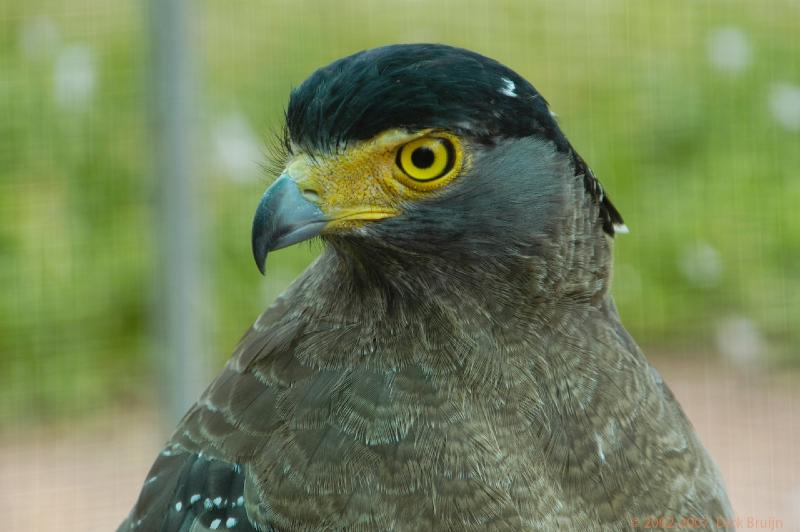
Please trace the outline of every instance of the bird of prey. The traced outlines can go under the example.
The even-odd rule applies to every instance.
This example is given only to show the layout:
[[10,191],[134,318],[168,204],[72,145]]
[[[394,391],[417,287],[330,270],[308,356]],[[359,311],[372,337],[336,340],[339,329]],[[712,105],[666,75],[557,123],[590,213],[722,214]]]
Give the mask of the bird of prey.
[[181,421],[147,476],[140,496],[120,531],[241,531],[624,530],[671,528],[729,529],[732,514],[719,473],[672,394],[622,325],[610,292],[613,236],[626,228],[604,189],[562,132],[542,95],[515,71],[477,53],[444,45],[416,44],[381,47],[350,55],[318,70],[291,92],[286,115],[283,170],[261,199],[253,222],[252,248],[262,273],[268,252],[316,237],[325,243],[320,256],[253,324],[220,374]]

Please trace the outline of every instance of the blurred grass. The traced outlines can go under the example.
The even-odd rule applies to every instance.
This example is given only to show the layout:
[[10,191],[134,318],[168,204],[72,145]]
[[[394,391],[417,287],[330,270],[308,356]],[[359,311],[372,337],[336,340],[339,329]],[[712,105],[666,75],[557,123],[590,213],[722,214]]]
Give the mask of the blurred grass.
[[[800,84],[800,4],[791,0],[711,2],[684,0],[658,3],[602,2],[377,2],[245,1],[233,3],[207,0],[197,3],[195,39],[203,88],[204,130],[200,159],[207,293],[204,301],[209,349],[222,361],[254,317],[310,260],[317,248],[300,246],[270,256],[266,281],[258,277],[249,252],[249,227],[254,207],[270,177],[256,171],[271,131],[279,127],[288,92],[318,66],[360,49],[396,42],[433,41],[467,47],[501,60],[525,76],[547,97],[570,139],[602,180],[633,232],[618,239],[614,293],[625,322],[641,344],[694,352],[711,350],[722,320],[741,316],[757,326],[770,364],[797,363],[800,316],[800,132],[783,126],[770,112],[770,94],[779,83]],[[103,401],[137,398],[147,394],[151,365],[156,223],[148,141],[146,19],[140,2],[85,0],[73,2],[6,0],[0,7],[0,420],[58,417],[97,408]],[[723,72],[710,65],[706,48],[715,30],[736,27],[748,40],[751,62],[740,72]],[[58,69],[76,55],[94,70],[93,90],[86,101],[59,98]],[[225,163],[227,152],[246,146],[251,134],[258,149],[241,169]],[[242,138],[230,148],[230,133]]]

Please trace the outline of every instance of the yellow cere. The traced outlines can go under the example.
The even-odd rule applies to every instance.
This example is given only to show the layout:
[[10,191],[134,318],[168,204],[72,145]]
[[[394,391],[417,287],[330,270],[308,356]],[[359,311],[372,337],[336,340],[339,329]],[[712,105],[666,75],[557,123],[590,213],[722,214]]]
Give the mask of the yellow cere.
[[348,147],[338,154],[324,156],[301,153],[294,157],[286,167],[286,172],[296,182],[307,199],[317,204],[330,221],[323,232],[333,229],[355,227],[367,221],[391,217],[400,213],[405,202],[420,199],[445,186],[462,172],[466,158],[460,139],[451,133],[434,130],[426,130],[410,133],[404,130],[389,130],[371,139]]

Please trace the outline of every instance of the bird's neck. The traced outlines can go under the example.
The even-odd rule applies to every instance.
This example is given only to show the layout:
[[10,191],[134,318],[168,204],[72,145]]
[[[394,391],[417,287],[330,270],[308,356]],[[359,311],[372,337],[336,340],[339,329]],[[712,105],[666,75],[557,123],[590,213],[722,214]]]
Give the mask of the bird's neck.
[[417,308],[425,308],[426,303],[452,304],[465,311],[472,307],[478,312],[510,310],[545,312],[567,306],[587,304],[600,307],[609,296],[611,269],[611,243],[598,224],[593,224],[584,217],[576,216],[554,229],[555,234],[538,234],[533,243],[521,243],[517,247],[496,245],[465,250],[458,246],[444,247],[435,253],[416,253],[403,249],[397,249],[375,241],[330,240],[314,269],[320,275],[329,280],[327,285],[318,287],[332,302],[350,302],[354,308],[365,308],[357,303],[367,302],[376,309],[403,306],[411,313]]
[[[530,257],[503,261],[492,259],[458,262],[371,250],[369,256],[328,246],[296,287],[298,294],[305,294],[309,321],[353,334],[367,343],[356,348],[361,352],[348,355],[387,369],[404,364],[404,357],[422,357],[441,358],[444,354],[461,363],[475,355],[485,356],[486,352],[505,349],[509,338],[533,345],[538,343],[564,319],[594,313],[615,319],[616,313],[607,291],[607,282],[575,281],[576,275],[545,269],[546,261]],[[381,354],[381,344],[384,340],[394,353],[389,358]],[[332,344],[327,352],[335,353],[338,347]],[[324,367],[329,362],[321,359],[318,364]],[[325,358],[326,352],[320,351],[318,356]]]

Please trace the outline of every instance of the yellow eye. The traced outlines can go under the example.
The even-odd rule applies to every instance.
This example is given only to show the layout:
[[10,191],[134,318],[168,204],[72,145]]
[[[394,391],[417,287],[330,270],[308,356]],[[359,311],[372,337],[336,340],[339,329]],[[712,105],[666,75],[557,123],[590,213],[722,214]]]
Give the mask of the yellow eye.
[[461,152],[450,139],[444,136],[430,136],[416,139],[400,147],[396,157],[396,164],[409,179],[405,180],[408,185],[419,190],[428,190],[440,187],[445,177],[450,177],[456,173],[461,159]]

